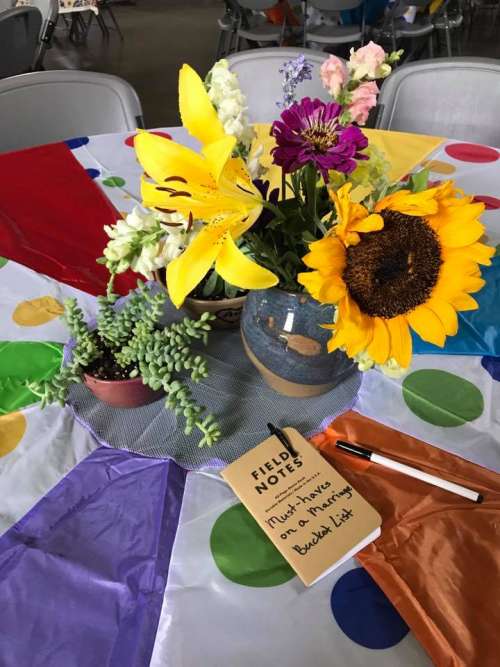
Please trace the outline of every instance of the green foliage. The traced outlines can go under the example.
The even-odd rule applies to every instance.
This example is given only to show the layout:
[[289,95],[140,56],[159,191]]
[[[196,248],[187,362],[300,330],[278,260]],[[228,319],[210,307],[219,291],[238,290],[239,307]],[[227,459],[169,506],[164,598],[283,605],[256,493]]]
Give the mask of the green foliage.
[[208,376],[207,362],[202,356],[192,351],[191,346],[197,340],[206,345],[214,316],[206,312],[197,320],[185,318],[162,329],[157,327],[166,298],[164,290],[152,296],[143,283],[138,281],[138,291],[132,294],[120,312],[113,309],[117,296],[111,293],[98,299],[99,307],[96,331],[89,330],[81,310],[74,299],[68,299],[65,303],[65,318],[75,342],[71,362],[61,368],[58,374],[48,381],[29,383],[29,387],[41,400],[41,407],[54,402],[65,404],[71,384],[81,382],[85,370],[89,364],[103,354],[103,346],[112,353],[115,360],[122,368],[133,367],[129,377],[141,376],[143,383],[155,390],[164,389],[166,396],[165,406],[185,419],[185,433],[190,434],[196,427],[201,433],[200,446],[210,446],[218,441],[221,434],[219,426],[211,414],[205,415],[205,408],[196,403],[189,387],[181,378],[187,373],[193,382],[198,382]]
[[304,288],[297,282],[297,274],[307,269],[301,259],[308,251],[308,244],[323,237],[331,223],[333,216],[327,190],[313,165],[307,165],[289,176],[291,181],[285,185],[290,191],[287,199],[283,199],[274,204],[266,202],[265,206],[267,210],[258,222],[245,235],[246,241],[257,263],[269,269],[279,277],[279,286],[285,290],[302,292]]

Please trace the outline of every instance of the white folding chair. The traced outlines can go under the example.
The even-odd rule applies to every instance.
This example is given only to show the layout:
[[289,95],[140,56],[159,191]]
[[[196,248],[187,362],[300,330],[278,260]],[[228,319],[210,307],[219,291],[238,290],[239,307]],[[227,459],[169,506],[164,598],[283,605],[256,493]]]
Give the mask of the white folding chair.
[[364,0],[309,0],[308,5],[313,7],[321,11],[338,12],[356,9],[360,8],[361,12],[360,24],[346,25],[332,25],[326,24],[315,27],[308,27],[306,23],[305,34],[305,40],[307,44],[334,45],[364,43],[365,23]]
[[304,54],[306,58],[313,66],[312,79],[303,81],[297,89],[297,95],[299,99],[306,96],[313,98],[318,98],[326,102],[331,101],[331,97],[322,85],[319,72],[322,63],[327,59],[328,55],[320,51],[297,48],[262,48],[235,54],[228,57],[230,70],[237,74],[242,92],[246,95],[248,107],[248,114],[251,122],[271,122],[279,117],[280,111],[276,103],[282,99],[282,87],[283,75],[278,71],[285,62]]
[[[286,25],[285,18],[281,26],[272,24],[266,21],[264,17],[259,15],[259,13],[276,6],[276,0],[238,0],[239,7],[248,12],[241,11],[238,20],[236,47],[236,51],[240,51],[241,37],[248,41],[260,43],[264,42],[271,43],[276,43],[281,46],[284,38]],[[253,12],[251,16],[247,16],[249,12]]]
[[130,131],[144,126],[140,101],[133,87],[121,78],[106,74],[69,70],[58,70],[30,73],[0,81],[0,115],[1,121],[0,152],[19,149],[79,136]]
[[420,61],[399,67],[384,81],[379,98],[380,111],[377,126],[383,129],[404,131],[448,137],[500,147],[500,126],[498,122],[498,110],[500,106],[500,60],[476,58],[459,58],[455,57]]

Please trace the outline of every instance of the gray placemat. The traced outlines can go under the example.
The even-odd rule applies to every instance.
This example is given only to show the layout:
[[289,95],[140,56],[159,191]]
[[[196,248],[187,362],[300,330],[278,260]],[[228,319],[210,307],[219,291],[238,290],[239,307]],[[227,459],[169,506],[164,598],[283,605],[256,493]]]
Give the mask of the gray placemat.
[[[293,426],[304,434],[316,430],[327,417],[334,417],[351,407],[360,385],[360,374],[352,371],[331,391],[321,396],[308,399],[289,398],[279,395],[266,385],[244,352],[239,331],[213,331],[208,347],[202,349],[209,362],[209,377],[198,384],[191,383],[194,396],[215,415],[222,429],[222,439],[211,448],[198,448],[199,432],[195,431],[189,436],[184,435],[184,421],[165,408],[163,400],[136,409],[117,409],[98,401],[84,385],[76,385],[71,389],[69,400],[77,419],[103,444],[156,458],[174,458],[181,466],[191,469],[209,465],[220,466],[235,459],[267,437],[266,423],[270,421],[279,426]],[[166,310],[164,322],[181,318],[186,314],[169,306]]]

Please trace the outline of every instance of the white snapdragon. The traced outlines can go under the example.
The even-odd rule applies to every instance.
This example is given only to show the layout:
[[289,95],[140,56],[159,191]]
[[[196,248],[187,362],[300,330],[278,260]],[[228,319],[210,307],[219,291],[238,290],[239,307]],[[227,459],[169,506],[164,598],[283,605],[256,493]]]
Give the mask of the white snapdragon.
[[255,135],[248,118],[247,112],[246,99],[240,89],[237,76],[229,70],[228,60],[222,59],[217,62],[210,71],[208,78],[208,94],[209,98],[216,108],[218,116],[224,128],[225,133],[235,137],[239,143],[243,145],[244,149],[248,152]]
[[151,280],[154,271],[164,267],[181,253],[195,237],[202,225],[201,221],[190,224],[180,213],[167,214],[153,211],[142,212],[137,206],[124,220],[118,220],[114,226],[104,226],[105,230],[110,239],[103,253],[109,270],[115,273],[120,273],[130,268]]

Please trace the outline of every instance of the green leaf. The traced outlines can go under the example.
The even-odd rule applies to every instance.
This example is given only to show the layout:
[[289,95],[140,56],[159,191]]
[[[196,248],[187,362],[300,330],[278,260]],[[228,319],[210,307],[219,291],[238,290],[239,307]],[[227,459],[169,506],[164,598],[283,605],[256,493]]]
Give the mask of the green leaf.
[[411,175],[409,182],[410,189],[415,193],[424,191],[428,187],[429,173],[429,169],[423,169]]
[[213,295],[217,286],[217,282],[219,277],[215,270],[212,270],[202,290],[202,294],[205,298]]

